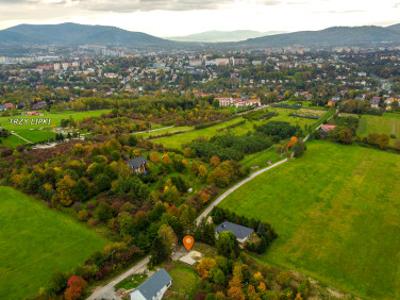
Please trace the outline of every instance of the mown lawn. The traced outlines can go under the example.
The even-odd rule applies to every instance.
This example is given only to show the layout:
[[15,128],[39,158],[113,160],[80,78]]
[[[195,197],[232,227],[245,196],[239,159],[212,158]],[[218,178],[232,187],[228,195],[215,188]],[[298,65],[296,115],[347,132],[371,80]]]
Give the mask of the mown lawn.
[[64,214],[49,209],[40,202],[9,187],[0,187],[0,299],[19,300],[36,295],[41,287],[46,287],[53,274],[59,271],[70,271],[83,262],[94,252],[103,248],[107,241],[102,237]]
[[261,175],[235,192],[222,203],[222,207],[231,209],[245,216],[259,218],[272,224],[279,236],[267,253],[258,258],[262,261],[301,271],[327,284],[356,294],[364,298],[377,299],[400,299],[400,184],[400,155],[354,146],[343,146],[326,142],[311,142],[304,157],[288,163]]
[[193,299],[195,293],[197,289],[200,282],[200,279],[197,274],[195,270],[189,266],[179,262],[174,262],[172,268],[168,268],[168,272],[172,278],[173,282],[171,287],[168,292],[165,298],[170,300],[175,299],[173,300],[184,299]]
[[[158,144],[163,144],[165,147],[170,148],[181,149],[183,145],[189,143],[194,140],[198,138],[203,137],[210,138],[215,135],[222,132],[226,132],[227,127],[244,121],[243,117],[238,117],[231,120],[205,128],[196,130],[189,131],[171,136],[154,139],[152,141]],[[250,130],[252,129],[251,122],[247,122],[239,126],[231,129],[232,132],[247,132],[246,129]]]
[[[54,113],[42,112],[43,115],[39,116],[14,116],[0,117],[0,126],[10,131],[13,131],[22,137],[34,143],[45,141],[55,136],[54,132],[52,130],[60,125],[62,119],[69,119],[71,118],[76,121],[79,121],[89,117],[98,117],[105,113],[110,112],[110,110],[95,110],[97,111],[74,112],[69,111],[67,112]],[[51,122],[50,126],[46,125],[31,125],[28,121],[28,124],[18,125],[10,122],[10,120],[21,119],[42,119],[45,118],[50,118]],[[3,140],[4,146],[14,147],[28,143],[17,136],[11,136]]]
[[277,152],[275,147],[274,146],[272,147],[267,149],[260,152],[255,153],[248,155],[246,155],[244,159],[241,160],[241,164],[246,167],[247,167],[257,170],[255,169],[260,169],[268,166],[269,162],[274,163],[285,158],[280,156]]
[[392,136],[390,141],[392,145],[398,140],[400,141],[400,114],[390,113],[386,113],[382,116],[363,115],[360,120],[359,126],[357,131],[357,135],[361,137],[365,137],[369,134],[374,133],[386,134]]

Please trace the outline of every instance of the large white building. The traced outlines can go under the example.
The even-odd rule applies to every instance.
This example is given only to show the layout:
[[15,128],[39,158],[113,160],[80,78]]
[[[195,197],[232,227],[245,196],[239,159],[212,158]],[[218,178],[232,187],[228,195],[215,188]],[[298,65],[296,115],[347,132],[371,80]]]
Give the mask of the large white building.
[[261,106],[261,102],[260,99],[252,99],[234,98],[217,98],[215,99],[219,102],[219,106],[222,107],[226,107],[233,106],[237,108],[241,107],[256,106]]

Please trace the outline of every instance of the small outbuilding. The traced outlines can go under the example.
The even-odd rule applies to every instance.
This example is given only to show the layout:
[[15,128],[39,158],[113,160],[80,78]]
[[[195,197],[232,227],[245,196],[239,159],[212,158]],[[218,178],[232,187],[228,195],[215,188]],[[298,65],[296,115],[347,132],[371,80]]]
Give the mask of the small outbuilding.
[[161,300],[168,289],[172,284],[172,279],[168,273],[165,269],[161,269],[155,273],[148,279],[134,290],[130,295],[130,300]]
[[231,222],[225,221],[216,227],[216,234],[219,235],[219,233],[227,231],[232,233],[240,244],[244,244],[249,238],[254,231],[252,228],[247,227],[237,224]]

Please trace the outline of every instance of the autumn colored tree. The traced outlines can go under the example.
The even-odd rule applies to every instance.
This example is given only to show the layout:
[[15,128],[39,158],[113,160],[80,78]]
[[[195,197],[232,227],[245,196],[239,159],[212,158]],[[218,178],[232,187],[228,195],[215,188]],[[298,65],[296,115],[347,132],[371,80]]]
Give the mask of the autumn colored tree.
[[163,164],[167,165],[171,164],[171,160],[168,153],[164,153],[162,157],[162,160]]
[[149,157],[150,161],[154,163],[158,163],[160,160],[160,158],[159,153],[152,151],[151,153],[150,151]]
[[220,158],[217,156],[215,155],[210,158],[210,163],[213,167],[217,167],[221,162]]
[[74,275],[68,279],[67,286],[67,288],[64,293],[64,296],[65,300],[75,300],[80,299],[87,285],[86,281],[82,278],[80,276]]
[[210,273],[211,271],[217,264],[216,260],[212,258],[205,257],[199,262],[196,268],[200,276],[203,280],[209,278],[211,274]]
[[69,175],[65,175],[57,184],[57,187],[56,192],[57,192],[56,196],[60,203],[65,206],[69,206],[73,203],[73,199],[71,193],[76,185],[76,183]]

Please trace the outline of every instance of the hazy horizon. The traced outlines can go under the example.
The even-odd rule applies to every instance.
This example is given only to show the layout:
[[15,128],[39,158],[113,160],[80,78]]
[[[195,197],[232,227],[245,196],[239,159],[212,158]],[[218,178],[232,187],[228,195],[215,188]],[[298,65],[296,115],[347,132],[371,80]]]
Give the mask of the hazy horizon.
[[173,1],[153,0],[115,1],[103,0],[0,0],[0,8],[2,15],[0,22],[0,30],[23,23],[34,24],[57,24],[67,22],[72,22],[89,25],[106,25],[119,27],[131,31],[138,31],[162,37],[176,37],[212,31],[225,31],[248,30],[262,32],[269,32],[273,31],[288,32],[307,30],[319,30],[334,26],[356,26],[369,25],[386,26],[400,22],[400,0],[387,0],[371,3],[359,0],[350,1],[344,0],[329,1],[325,0],[221,0],[214,1],[178,0]]

